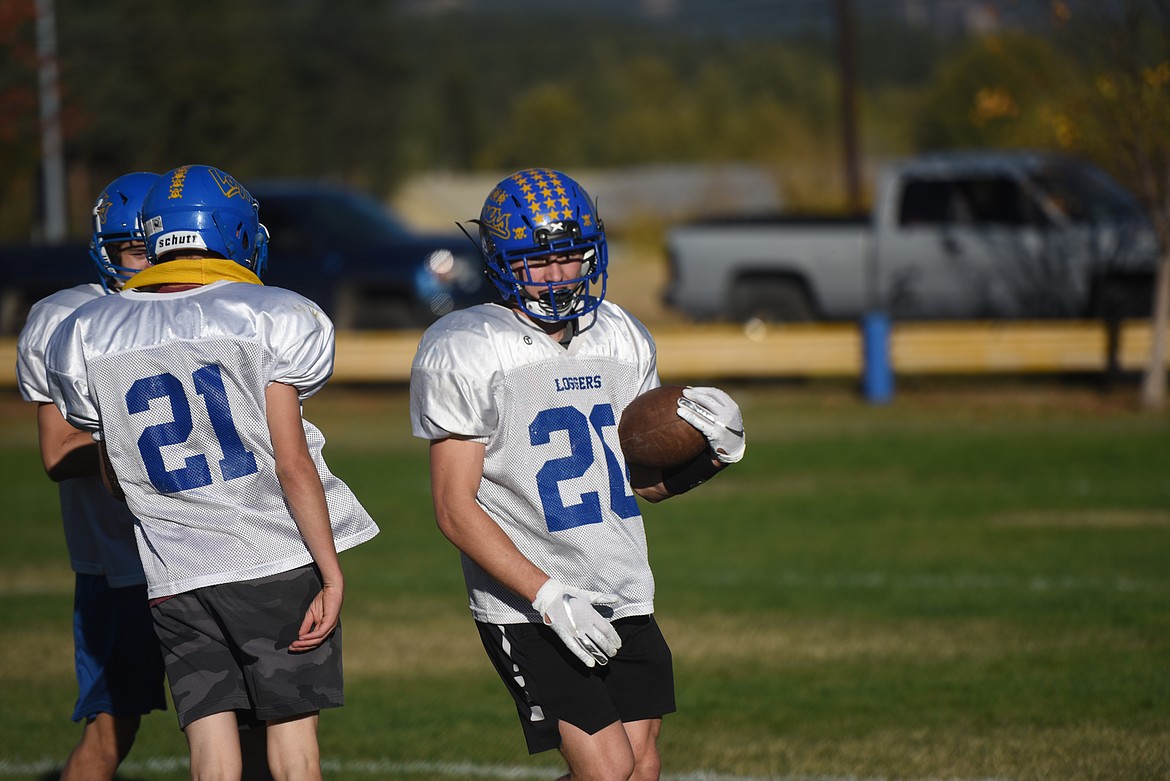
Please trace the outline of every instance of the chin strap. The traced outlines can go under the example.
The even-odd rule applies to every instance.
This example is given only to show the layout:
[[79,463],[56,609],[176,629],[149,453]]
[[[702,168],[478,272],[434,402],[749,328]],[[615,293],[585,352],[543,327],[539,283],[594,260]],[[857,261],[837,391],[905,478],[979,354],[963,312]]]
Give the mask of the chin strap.
[[562,333],[559,342],[562,346],[567,348],[572,340],[578,333],[578,322],[577,318],[572,320],[566,321],[566,326]]
[[263,284],[256,274],[234,261],[216,258],[204,258],[167,261],[144,269],[133,276],[123,284],[122,289],[129,290],[166,284],[189,284],[204,285],[223,280],[256,284]]

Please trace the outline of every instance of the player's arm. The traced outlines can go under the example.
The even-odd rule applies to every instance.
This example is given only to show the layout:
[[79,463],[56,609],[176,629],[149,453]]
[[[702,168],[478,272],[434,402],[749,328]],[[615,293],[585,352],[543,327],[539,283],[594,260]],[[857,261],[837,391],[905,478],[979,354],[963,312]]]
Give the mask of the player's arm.
[[742,413],[737,403],[720,388],[687,386],[683,391],[677,407],[677,414],[708,439],[709,448],[686,464],[661,470],[630,465],[631,488],[641,497],[652,503],[684,493],[700,485],[731,464],[740,461],[744,455],[746,444]]
[[530,602],[571,652],[588,667],[606,663],[621,648],[621,639],[610,623],[593,606],[614,604],[616,596],[572,587],[550,577],[523,555],[503,530],[485,513],[476,500],[484,465],[485,445],[467,440],[448,438],[431,442],[430,453],[433,498],[437,524],[445,536],[466,555],[504,586]]
[[649,502],[654,503],[685,493],[710,479],[728,465],[711,455],[710,451],[705,451],[691,461],[681,466],[664,469],[656,469],[633,464],[629,465],[631,487],[638,496]]
[[310,454],[304,433],[298,393],[295,387],[282,383],[271,383],[266,390],[267,417],[276,463],[276,473],[299,531],[321,574],[323,586],[307,610],[296,640],[290,644],[290,651],[305,651],[320,645],[337,626],[344,594],[344,581],[330,522],[329,512],[320,476]]
[[550,577],[522,554],[503,530],[485,513],[476,500],[483,471],[485,448],[483,444],[467,440],[449,438],[432,441],[430,447],[431,487],[437,525],[450,542],[503,585],[530,602],[534,600],[538,591]]
[[43,466],[49,478],[56,482],[68,479],[90,476],[99,474],[98,448],[90,433],[76,428],[65,420],[60,411],[54,404],[46,402],[38,405],[37,416],[39,443]]

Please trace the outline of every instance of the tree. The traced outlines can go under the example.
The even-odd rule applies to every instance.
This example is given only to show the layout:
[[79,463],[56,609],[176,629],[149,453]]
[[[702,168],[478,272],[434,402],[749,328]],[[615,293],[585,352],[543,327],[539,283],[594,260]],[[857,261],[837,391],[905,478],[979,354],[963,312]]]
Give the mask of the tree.
[[1077,142],[1117,172],[1141,198],[1155,226],[1162,247],[1155,279],[1152,315],[1152,345],[1142,382],[1141,402],[1144,409],[1155,410],[1164,408],[1167,390],[1167,340],[1170,327],[1170,0],[1127,0],[1117,3],[1102,3],[1085,0],[1079,3],[1056,3],[1056,8],[1068,20],[1072,49],[1082,54],[1083,103],[1076,112],[1082,124]]
[[1036,147],[1079,153],[1110,171],[1140,198],[1162,245],[1152,295],[1153,342],[1143,378],[1141,399],[1144,409],[1162,409],[1167,393],[1167,330],[1170,325],[1170,0],[1056,0],[1051,4],[1054,33],[1046,37],[1022,33],[977,38],[939,65],[919,114],[916,139],[918,147]]

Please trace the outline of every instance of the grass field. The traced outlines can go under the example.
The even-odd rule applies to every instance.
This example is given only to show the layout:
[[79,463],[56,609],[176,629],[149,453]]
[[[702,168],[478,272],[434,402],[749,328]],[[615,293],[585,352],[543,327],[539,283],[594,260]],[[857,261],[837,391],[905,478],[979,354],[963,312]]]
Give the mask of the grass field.
[[[1170,418],[1134,413],[1129,390],[1111,394],[1055,383],[964,385],[937,383],[901,387],[893,405],[869,408],[843,385],[748,385],[730,388],[744,406],[749,441],[748,458],[695,493],[644,510],[658,584],[657,613],[675,652],[679,712],[667,718],[661,742],[667,777],[678,779],[1134,779],[1170,779]],[[345,611],[347,706],[322,715],[321,744],[331,779],[553,778],[562,767],[554,754],[526,757],[512,707],[485,659],[468,616],[456,553],[435,529],[430,511],[424,444],[408,437],[405,391],[328,389],[307,404],[306,413],[330,438],[325,455],[380,522],[382,535],[344,556],[348,587]],[[4,541],[0,548],[0,693],[0,779],[48,778],[74,742],[70,617],[71,587],[53,489],[38,467],[33,410],[9,393],[0,397]],[[124,779],[184,779],[185,745],[170,712],[147,718]]]

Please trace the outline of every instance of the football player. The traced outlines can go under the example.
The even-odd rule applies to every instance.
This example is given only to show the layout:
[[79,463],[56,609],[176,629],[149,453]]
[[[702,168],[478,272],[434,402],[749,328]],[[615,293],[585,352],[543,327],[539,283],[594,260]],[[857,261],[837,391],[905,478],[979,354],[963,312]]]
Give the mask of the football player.
[[134,539],[133,518],[125,504],[114,500],[103,487],[98,474],[97,448],[90,434],[70,426],[52,402],[44,358],[49,338],[61,321],[84,303],[118,292],[126,279],[147,265],[144,236],[137,214],[147,191],[160,177],[155,173],[139,172],[118,177],[101,192],[93,208],[90,255],[97,268],[99,282],[59,290],[33,306],[18,341],[18,386],[24,399],[36,403],[40,449],[45,471],[58,485],[66,544],[75,578],[74,611],[75,672],[80,690],[72,719],[84,723],[82,734],[60,774],[63,781],[111,779],[133,744],[143,714],[166,708],[163,663],[147,603],[145,579]]
[[340,612],[345,585],[337,553],[372,538],[379,530],[347,486],[329,472],[322,457],[323,436],[301,416],[301,402],[319,390],[333,372],[333,324],[306,297],[259,283],[267,258],[267,234],[258,221],[258,204],[235,178],[216,168],[192,164],[166,173],[146,194],[141,212],[150,267],[129,280],[120,294],[83,305],[57,328],[46,356],[53,397],[69,422],[97,436],[111,485],[119,487],[137,520],[136,531],[156,631],[163,648],[172,699],[189,745],[192,777],[240,778],[241,762],[236,710],[266,721],[268,757],[275,778],[320,778],[317,732],[318,710],[342,705]]
[[700,411],[685,410],[709,439],[710,449],[683,466],[660,471],[627,467],[617,441],[616,423],[633,397],[659,385],[654,342],[644,325],[606,299],[608,243],[594,203],[580,184],[561,172],[530,168],[504,179],[488,195],[476,225],[487,272],[504,300],[447,314],[425,332],[412,365],[411,414],[414,435],[429,440],[433,500],[438,527],[461,552],[471,611],[486,651],[514,699],[530,754],[559,747],[572,777],[656,779],[660,765],[657,743],[662,717],[675,709],[671,653],[654,619],[654,589],[638,497],[655,502],[691,489],[744,456],[743,420],[735,401],[716,388],[686,389]]

